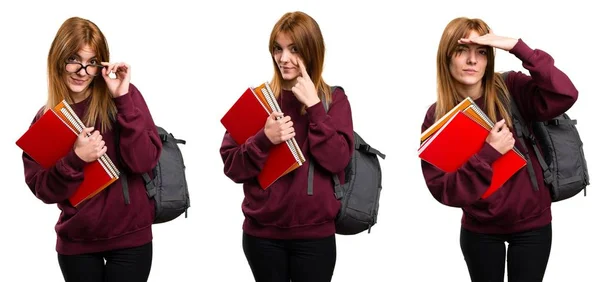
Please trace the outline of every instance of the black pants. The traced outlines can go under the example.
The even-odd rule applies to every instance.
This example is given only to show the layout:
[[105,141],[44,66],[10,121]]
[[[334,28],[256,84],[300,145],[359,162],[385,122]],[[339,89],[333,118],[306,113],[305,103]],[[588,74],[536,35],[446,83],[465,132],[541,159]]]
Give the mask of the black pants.
[[244,233],[243,236],[243,249],[256,282],[303,282],[329,282],[332,278],[336,261],[336,246],[335,235],[323,239],[301,240],[278,240],[266,239],[254,237]]
[[126,282],[146,282],[149,276],[152,260],[152,241],[148,244],[138,247],[95,253],[76,255],[58,255],[58,259],[65,282]]
[[[461,248],[471,277],[471,281],[476,282],[504,282],[505,258],[507,262],[508,276],[508,282],[535,282],[542,281],[550,255],[552,239],[552,228],[550,224],[541,228],[525,232],[511,234],[495,235],[478,234],[461,228],[460,241]],[[508,242],[508,256],[506,249],[505,242]]]

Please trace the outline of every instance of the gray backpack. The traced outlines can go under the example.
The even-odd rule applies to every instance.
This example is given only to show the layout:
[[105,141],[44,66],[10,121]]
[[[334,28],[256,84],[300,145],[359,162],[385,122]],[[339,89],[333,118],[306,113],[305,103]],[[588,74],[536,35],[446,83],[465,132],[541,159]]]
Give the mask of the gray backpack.
[[[333,175],[334,187],[334,192],[337,199],[341,201],[341,207],[336,219],[336,233],[343,235],[352,235],[360,233],[366,230],[370,233],[371,227],[377,223],[377,218],[379,206],[379,200],[382,187],[382,176],[380,164],[378,156],[385,160],[385,155],[373,148],[366,142],[354,131],[354,151],[348,164],[345,169],[345,184],[341,185],[337,175]],[[309,160],[308,193],[312,195],[314,166],[313,162]],[[328,104],[322,99],[326,112],[329,109]],[[339,85],[331,88],[332,94]]]
[[[590,184],[587,163],[584,154],[582,141],[576,127],[577,121],[572,119],[565,113],[545,122],[535,122],[531,124],[532,133],[520,113],[514,99],[510,99],[511,103],[510,111],[514,121],[514,127],[520,143],[526,149],[525,138],[533,144],[534,151],[542,167],[545,183],[550,185],[552,201],[556,202],[573,197],[583,190],[586,196],[586,187]],[[539,188],[527,150],[523,153],[527,160],[527,169],[534,188],[538,190]],[[501,74],[505,82],[509,72],[505,72]]]
[[[190,200],[185,171],[185,166],[182,154],[177,144],[186,144],[185,140],[176,139],[173,135],[162,128],[157,126],[158,133],[162,142],[162,151],[157,165],[153,170],[154,178],[150,178],[147,172],[142,175],[145,182],[146,190],[148,197],[155,199],[155,215],[154,224],[171,221],[184,213],[187,219],[187,210],[190,206]],[[125,202],[129,204],[128,186],[125,172],[121,175],[123,190],[125,197]]]

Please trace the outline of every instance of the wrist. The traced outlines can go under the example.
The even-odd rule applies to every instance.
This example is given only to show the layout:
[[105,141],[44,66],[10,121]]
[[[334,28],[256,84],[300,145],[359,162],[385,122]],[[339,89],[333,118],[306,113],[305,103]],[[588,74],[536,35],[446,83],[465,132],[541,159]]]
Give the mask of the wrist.
[[510,38],[509,41],[509,43],[507,47],[509,47],[505,50],[507,51],[511,51],[515,46],[518,42],[518,39],[512,38]]
[[311,107],[321,102],[321,101],[317,96],[316,98],[308,100],[306,104],[307,107]]

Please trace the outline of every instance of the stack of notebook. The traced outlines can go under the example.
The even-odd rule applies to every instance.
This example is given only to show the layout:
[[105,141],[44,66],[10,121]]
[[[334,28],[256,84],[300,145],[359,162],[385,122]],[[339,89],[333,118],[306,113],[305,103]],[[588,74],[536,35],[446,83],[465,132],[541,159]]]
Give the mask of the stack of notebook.
[[[471,98],[467,97],[430,127],[421,134],[421,146],[418,151],[419,157],[423,160],[446,172],[454,172],[464,165],[468,160],[481,149],[494,124],[489,118],[474,102]],[[498,159],[492,164],[493,176],[489,187],[482,197],[484,200],[496,191],[519,170],[526,165],[526,158],[514,147]]]
[[[268,117],[273,111],[282,112],[277,102],[275,96],[267,83],[264,83],[255,88],[248,88],[238,99],[220,120],[222,124],[237,144],[241,144],[245,143],[247,139],[253,136],[263,129]],[[295,139],[296,138],[292,138],[271,148],[264,166],[257,178],[260,185],[263,189],[267,189],[270,185],[278,179],[299,167],[306,161],[302,152]]]
[[[41,166],[46,169],[53,167],[57,162],[64,157],[71,151],[78,136],[82,131],[85,126],[81,120],[64,99],[62,102],[47,111],[16,141],[16,145],[20,147],[23,151]],[[69,201],[71,205],[76,206],[100,192],[119,178],[119,171],[109,157],[105,154],[95,161],[88,163],[84,166],[84,177],[83,181],[74,194],[69,197]]]

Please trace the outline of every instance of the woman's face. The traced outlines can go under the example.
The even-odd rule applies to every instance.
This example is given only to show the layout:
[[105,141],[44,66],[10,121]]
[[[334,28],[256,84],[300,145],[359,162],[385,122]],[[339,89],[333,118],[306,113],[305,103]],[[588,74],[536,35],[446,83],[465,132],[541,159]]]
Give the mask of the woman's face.
[[[486,46],[474,44],[468,44],[464,45],[462,44],[457,47],[457,53],[452,58],[450,62],[450,72],[453,78],[460,84],[467,86],[481,85],[481,81],[485,73],[487,62],[487,50]],[[477,32],[471,31],[468,38],[472,38],[480,36]]]
[[88,90],[91,83],[96,75],[101,75],[101,71],[100,62],[96,59],[96,55],[89,45],[84,45],[77,53],[70,56],[67,60],[65,67],[64,80],[70,91],[70,94],[78,96],[85,93]]
[[286,81],[288,85],[294,85],[296,79],[300,74],[300,69],[298,63],[299,54],[298,51],[299,51],[288,35],[280,32],[275,41],[273,53],[274,60],[275,60],[284,80]]

